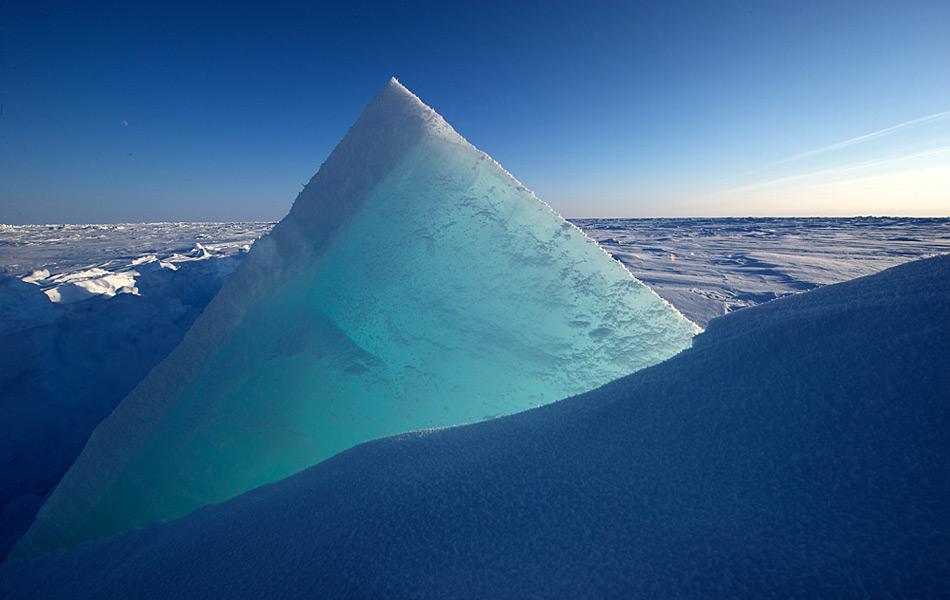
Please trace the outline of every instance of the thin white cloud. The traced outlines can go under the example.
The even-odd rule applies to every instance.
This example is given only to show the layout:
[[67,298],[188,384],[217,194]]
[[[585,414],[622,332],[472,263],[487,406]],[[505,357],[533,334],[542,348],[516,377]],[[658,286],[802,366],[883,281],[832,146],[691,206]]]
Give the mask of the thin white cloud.
[[718,212],[730,212],[738,214],[827,215],[871,215],[950,216],[950,206],[947,202],[946,190],[950,189],[950,164],[942,162],[882,172],[858,172],[849,177],[798,183],[794,185],[765,188],[721,199],[718,203],[721,207]]
[[[721,214],[762,214],[763,207],[768,207],[769,214],[804,214],[810,211],[816,214],[866,214],[873,209],[882,214],[896,214],[909,211],[919,214],[946,214],[946,184],[950,179],[950,163],[943,159],[950,151],[946,134],[928,135],[930,147],[889,156],[880,156],[834,166],[814,167],[810,170],[787,168],[766,173],[775,167],[803,158],[832,152],[888,136],[906,128],[944,120],[950,118],[949,110],[902,122],[892,126],[795,155],[732,178],[733,186],[702,196],[702,202],[718,206]],[[753,181],[739,185],[740,178]],[[748,177],[757,173],[759,178]]]
[[841,149],[883,137],[905,128],[921,124],[942,120],[950,117],[950,110],[948,110],[910,120],[882,129],[859,136],[791,156],[776,162],[772,166],[782,164],[803,158]]
[[863,169],[884,167],[912,160],[943,154],[950,153],[950,146],[943,146],[920,152],[901,156],[855,162],[849,164],[781,177],[723,190],[712,195],[715,196],[726,195],[758,189],[778,186],[799,181],[823,177],[835,177]]
[[906,128],[922,124],[935,122],[950,118],[950,109],[929,115],[902,122],[898,124],[852,138],[787,157],[741,173],[731,179],[740,178],[760,173],[797,160],[842,149],[887,136]]

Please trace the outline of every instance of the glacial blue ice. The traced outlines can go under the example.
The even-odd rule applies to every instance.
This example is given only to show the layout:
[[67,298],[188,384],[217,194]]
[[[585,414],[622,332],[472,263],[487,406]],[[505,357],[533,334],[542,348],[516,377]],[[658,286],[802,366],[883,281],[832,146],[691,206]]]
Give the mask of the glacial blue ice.
[[573,225],[566,222],[491,159],[463,139],[443,119],[394,80],[383,89],[303,191],[287,217],[258,242],[180,344],[96,430],[13,554],[34,555],[184,514],[285,477],[363,441],[407,431],[471,423],[528,409],[588,390],[668,358],[688,347],[698,328],[630,274]]

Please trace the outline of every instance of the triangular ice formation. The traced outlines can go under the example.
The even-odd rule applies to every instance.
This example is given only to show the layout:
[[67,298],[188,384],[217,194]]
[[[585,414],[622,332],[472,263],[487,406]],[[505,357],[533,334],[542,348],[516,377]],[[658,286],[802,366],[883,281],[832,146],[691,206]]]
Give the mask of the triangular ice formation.
[[688,346],[697,328],[629,274],[580,231],[560,217],[393,79],[376,97],[269,236],[261,239],[182,342],[96,430],[83,452],[39,514],[14,554],[31,555],[173,517],[284,477],[362,441],[404,431],[466,423],[526,409],[587,390],[667,358]]

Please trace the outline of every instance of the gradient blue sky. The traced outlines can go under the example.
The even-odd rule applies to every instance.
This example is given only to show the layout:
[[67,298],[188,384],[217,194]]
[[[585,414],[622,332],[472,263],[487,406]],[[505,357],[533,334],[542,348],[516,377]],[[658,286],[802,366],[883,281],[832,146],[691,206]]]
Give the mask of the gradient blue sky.
[[856,214],[949,215],[950,203],[950,1],[929,2],[602,2],[319,4],[304,6],[272,1],[255,7],[226,4],[181,4],[4,2],[0,11],[0,223],[278,219],[374,94],[394,74],[473,142],[567,216],[851,215]]

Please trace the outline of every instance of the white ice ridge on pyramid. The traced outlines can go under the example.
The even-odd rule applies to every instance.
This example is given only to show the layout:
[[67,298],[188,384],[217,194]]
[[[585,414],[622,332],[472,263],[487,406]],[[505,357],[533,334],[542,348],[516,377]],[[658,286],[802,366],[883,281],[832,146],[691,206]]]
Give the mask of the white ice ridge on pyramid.
[[34,555],[180,515],[287,476],[365,440],[406,431],[467,423],[521,411],[591,389],[618,377],[662,361],[689,346],[697,328],[489,158],[458,135],[443,119],[393,78],[374,99],[299,196],[289,214],[251,252],[176,349],[102,422],[16,549],[15,556]]

